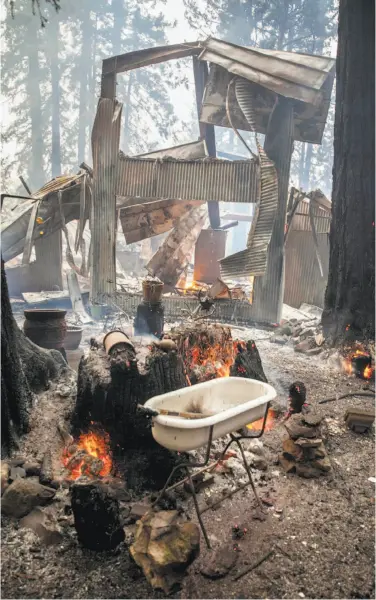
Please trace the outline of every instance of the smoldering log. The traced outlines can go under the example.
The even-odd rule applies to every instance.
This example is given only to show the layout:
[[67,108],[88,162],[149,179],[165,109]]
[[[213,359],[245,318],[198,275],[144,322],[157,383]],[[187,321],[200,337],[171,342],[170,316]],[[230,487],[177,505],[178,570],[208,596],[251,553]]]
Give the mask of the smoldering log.
[[91,348],[87,356],[82,358],[79,366],[77,398],[72,420],[72,434],[76,437],[82,433],[90,430],[94,425],[99,425],[109,434],[112,451],[119,469],[127,482],[128,488],[137,494],[145,489],[156,490],[163,486],[171,470],[180,459],[177,454],[164,449],[153,440],[151,429],[151,416],[146,411],[138,410],[137,406],[142,405],[151,397],[185,387],[188,383],[182,359],[175,350],[165,351],[147,343],[145,340],[133,338],[133,345],[124,345],[108,355],[101,344]]
[[254,379],[265,382],[267,381],[255,342],[252,340],[245,342],[232,339],[231,328],[216,324],[194,324],[181,330],[175,328],[171,335],[177,345],[187,369],[187,373],[191,383],[193,384],[220,376],[234,376]]
[[102,551],[114,549],[124,540],[124,531],[121,526],[119,504],[117,500],[109,491],[105,486],[98,482],[77,482],[72,487],[71,492],[72,496],[71,500],[74,519],[74,523],[80,543],[87,548],[93,550]]

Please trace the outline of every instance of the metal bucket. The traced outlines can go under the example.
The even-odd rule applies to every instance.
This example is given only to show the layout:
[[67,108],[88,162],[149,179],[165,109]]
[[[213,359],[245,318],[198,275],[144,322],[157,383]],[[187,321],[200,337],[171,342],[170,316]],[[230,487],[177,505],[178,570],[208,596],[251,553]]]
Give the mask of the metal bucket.
[[56,309],[52,310],[44,309],[28,309],[24,311],[25,320],[23,328],[26,337],[39,346],[43,348],[61,350],[64,346],[64,342],[67,329],[65,318],[67,311]]
[[144,301],[151,304],[155,304],[160,302],[163,291],[164,283],[157,280],[153,281],[154,280],[144,280],[142,283],[143,293],[143,297]]
[[110,354],[114,350],[120,346],[124,345],[128,345],[132,348],[134,348],[133,344],[125,333],[119,330],[115,330],[108,332],[105,336],[103,340],[103,344],[107,354]]
[[68,325],[67,328],[66,335],[64,343],[64,348],[67,350],[75,350],[79,347],[82,338],[83,328],[75,325]]

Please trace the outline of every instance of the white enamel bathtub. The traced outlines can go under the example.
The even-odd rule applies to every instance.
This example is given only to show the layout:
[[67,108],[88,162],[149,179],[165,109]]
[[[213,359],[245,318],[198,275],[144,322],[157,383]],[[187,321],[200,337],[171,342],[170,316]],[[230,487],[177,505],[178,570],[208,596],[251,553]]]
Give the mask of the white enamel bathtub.
[[199,419],[186,419],[178,417],[163,415],[159,415],[153,418],[153,437],[159,444],[169,449],[177,451],[186,451],[193,450],[206,445],[209,438],[209,428],[213,426],[213,440],[235,431],[263,417],[265,413],[267,403],[276,398],[276,391],[272,386],[256,380],[233,377],[216,379],[155,397],[146,402],[145,406],[152,409],[165,409],[177,412],[191,412],[216,413]]

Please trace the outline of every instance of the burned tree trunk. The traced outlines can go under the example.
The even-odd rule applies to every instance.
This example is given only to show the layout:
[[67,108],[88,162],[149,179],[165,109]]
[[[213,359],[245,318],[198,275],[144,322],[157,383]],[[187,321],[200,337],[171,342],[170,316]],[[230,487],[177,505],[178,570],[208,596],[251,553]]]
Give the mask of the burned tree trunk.
[[28,430],[29,412],[32,401],[32,396],[23,368],[18,350],[17,335],[17,326],[14,320],[10,303],[8,290],[3,261],[1,261],[1,414],[2,454],[9,454],[17,445],[17,438]]
[[345,340],[375,338],[375,260],[374,237],[375,233],[374,176],[375,153],[374,110],[375,61],[374,56],[375,34],[375,3],[369,0],[341,0],[339,10],[339,27],[338,31],[336,109],[334,136],[334,157],[329,272],[323,317],[324,331],[334,344]]
[[66,363],[59,352],[43,350],[27,339],[18,327],[13,316],[9,296],[3,260],[1,266],[1,394],[2,398],[1,407],[2,420],[1,424],[2,440],[2,454],[7,455],[18,446],[18,438],[28,430],[29,412],[32,402],[32,393],[47,387],[49,380],[55,378]]

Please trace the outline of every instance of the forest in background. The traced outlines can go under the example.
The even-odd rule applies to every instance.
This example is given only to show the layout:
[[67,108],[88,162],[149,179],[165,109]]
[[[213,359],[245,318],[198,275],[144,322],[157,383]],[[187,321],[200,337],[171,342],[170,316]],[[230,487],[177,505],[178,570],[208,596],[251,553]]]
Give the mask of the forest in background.
[[[91,165],[91,149],[90,136],[99,92],[101,61],[106,57],[148,47],[169,44],[177,22],[169,17],[170,0],[61,0],[58,13],[51,4],[43,4],[43,13],[49,21],[42,27],[38,15],[32,15],[31,0],[16,0],[13,17],[7,0],[3,0],[2,37],[2,70],[1,93],[8,114],[2,125],[2,154],[1,161],[3,190],[22,192],[17,175],[23,175],[32,190],[36,190],[52,177],[68,172],[75,172],[83,159]],[[186,41],[201,39],[212,35],[236,44],[314,54],[335,55],[338,9],[338,0],[192,0],[175,0],[181,4],[180,16]],[[198,136],[191,59],[184,59],[138,70],[119,76],[117,95],[124,105],[120,148],[130,155],[195,140]],[[334,93],[322,145],[295,143],[291,173],[292,183],[306,190],[319,187],[330,197],[333,153]],[[217,150],[246,156],[246,150],[230,130],[216,128]],[[244,137],[250,141],[252,135],[245,133]]]

